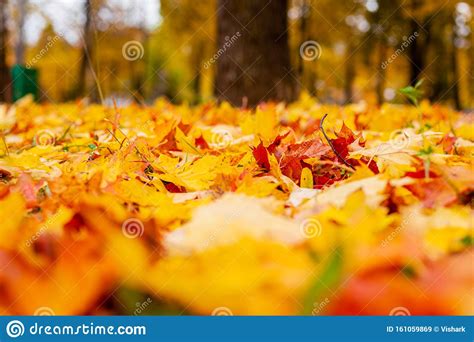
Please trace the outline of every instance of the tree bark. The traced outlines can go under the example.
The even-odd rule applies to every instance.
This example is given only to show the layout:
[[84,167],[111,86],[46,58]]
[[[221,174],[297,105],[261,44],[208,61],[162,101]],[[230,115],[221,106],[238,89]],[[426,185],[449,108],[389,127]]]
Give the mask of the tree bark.
[[[411,18],[409,22],[410,24],[410,35],[414,35],[417,31],[417,38],[409,45],[408,54],[410,65],[410,85],[415,85],[421,78],[421,74],[425,67],[425,58],[431,39],[431,28],[432,18],[428,17],[429,18],[421,18],[415,19]],[[416,15],[421,5],[420,0],[412,0],[411,6],[413,12],[412,16]]]
[[457,49],[455,45],[455,35],[453,32],[451,39],[451,57],[452,79],[452,95],[454,103],[456,110],[462,110],[462,103],[461,99],[459,86],[460,78],[458,66],[458,62]]
[[24,27],[26,14],[26,10],[27,0],[18,0],[17,6],[18,12],[18,19],[17,26],[18,30],[17,35],[17,39],[15,49],[15,56],[16,64],[23,65],[25,64],[25,50],[24,31]]
[[[299,22],[300,38],[300,45],[304,43],[304,42],[308,40],[308,16],[310,9],[309,5],[308,5],[306,0],[303,0],[303,1],[300,8],[301,8],[301,17]],[[305,82],[304,81],[303,77],[304,71],[304,59],[300,58],[299,57],[298,64],[298,76],[301,83]]]
[[[130,77],[132,88],[134,101],[138,103],[144,103],[145,89],[144,90],[146,74],[147,70],[146,69],[147,61],[138,60],[140,61],[130,61]],[[145,27],[141,27],[141,32],[139,40],[144,48],[144,49],[148,49],[149,39],[149,35]],[[135,69],[135,65],[140,67],[139,63],[143,64],[141,68]],[[148,54],[145,54],[145,58],[148,58]]]
[[204,46],[203,42],[199,41],[193,47],[196,51],[192,54],[191,59],[191,65],[194,70],[194,77],[191,83],[191,86],[193,90],[194,95],[195,95],[193,103],[198,103],[201,99],[201,86],[202,72],[201,70],[204,57],[205,46]]
[[[421,72],[423,71],[424,66],[422,46],[421,42],[416,38],[410,45],[408,51],[409,55],[410,69],[410,84],[415,85],[419,81]],[[418,31],[418,23],[414,20],[410,20],[411,31],[411,35]]]
[[215,92],[218,99],[228,101],[234,105],[240,105],[245,96],[249,105],[253,106],[263,101],[290,101],[294,99],[295,93],[295,85],[293,72],[291,68],[287,29],[288,25],[287,16],[288,0],[218,0],[217,27],[218,37],[216,57],[217,63],[217,72],[215,86]]
[[384,101],[384,90],[385,86],[386,68],[381,67],[384,62],[387,58],[387,47],[383,39],[379,39],[379,53],[378,55],[379,59],[377,64],[378,72],[376,78],[376,87],[375,85],[377,100],[377,102],[380,106]]
[[91,27],[92,17],[91,0],[86,0],[84,6],[84,11],[86,19],[83,30],[83,45],[81,55],[81,60],[79,70],[78,80],[77,85],[76,96],[85,96],[87,87],[88,72],[92,66],[90,62],[92,50],[92,42]]
[[7,64],[6,58],[7,52],[7,33],[6,20],[7,0],[0,0],[0,102],[10,102],[10,83],[9,70]]
[[345,62],[345,66],[344,89],[344,103],[347,104],[351,103],[353,100],[353,85],[355,77],[355,49],[354,44],[351,40],[348,45],[349,47],[347,51],[349,55]]

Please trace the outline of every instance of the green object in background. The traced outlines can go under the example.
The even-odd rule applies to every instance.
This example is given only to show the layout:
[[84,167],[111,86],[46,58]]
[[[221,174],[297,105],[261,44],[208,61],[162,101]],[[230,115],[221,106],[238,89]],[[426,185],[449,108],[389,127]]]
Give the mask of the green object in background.
[[38,100],[38,94],[39,90],[38,81],[38,69],[30,69],[18,64],[13,66],[11,73],[12,73],[12,79],[13,83],[12,90],[12,96],[14,102],[25,96],[29,94],[33,95],[35,101]]

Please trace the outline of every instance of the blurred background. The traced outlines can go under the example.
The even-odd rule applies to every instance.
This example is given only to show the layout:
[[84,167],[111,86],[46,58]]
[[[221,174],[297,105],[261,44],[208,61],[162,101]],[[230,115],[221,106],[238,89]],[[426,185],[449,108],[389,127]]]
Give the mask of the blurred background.
[[315,96],[320,102],[340,104],[363,101],[373,104],[403,101],[397,95],[397,89],[423,80],[424,98],[460,109],[472,109],[474,100],[473,69],[474,62],[473,1],[429,0],[186,0],[0,0],[0,102],[9,102],[32,92],[38,101],[55,103],[87,98],[92,102],[111,104],[114,100],[120,104],[129,102],[148,103],[159,97],[167,97],[171,102],[196,104],[216,99],[228,101],[235,105],[253,105],[267,100],[292,101],[303,95]]

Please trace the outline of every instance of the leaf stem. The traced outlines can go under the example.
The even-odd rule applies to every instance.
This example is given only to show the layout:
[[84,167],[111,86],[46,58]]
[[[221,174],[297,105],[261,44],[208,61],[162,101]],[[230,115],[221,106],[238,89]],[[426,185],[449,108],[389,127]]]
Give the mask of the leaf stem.
[[5,148],[6,155],[8,156],[10,153],[9,154],[9,149],[4,135],[2,134],[1,133],[1,138]]
[[327,135],[323,127],[323,125],[325,118],[329,115],[326,113],[321,120],[320,125],[320,129],[329,145],[340,161],[342,161],[345,165],[349,167],[353,170],[355,170],[355,168],[343,158],[335,148],[331,141]]

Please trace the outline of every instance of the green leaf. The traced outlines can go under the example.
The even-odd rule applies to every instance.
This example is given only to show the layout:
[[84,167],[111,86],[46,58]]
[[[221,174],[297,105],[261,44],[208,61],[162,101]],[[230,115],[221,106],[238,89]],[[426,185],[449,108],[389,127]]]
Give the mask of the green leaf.
[[303,299],[303,310],[302,314],[307,315],[311,315],[314,307],[314,303],[322,302],[328,292],[328,288],[336,287],[340,282],[342,278],[343,264],[343,251],[341,247],[337,247],[331,254],[327,263],[320,274],[316,276]]
[[419,156],[425,157],[431,155],[434,151],[433,147],[431,146],[429,146],[425,148],[420,150],[418,153],[418,157]]
[[412,279],[416,277],[417,275],[417,273],[415,269],[412,265],[406,265],[402,267],[401,272],[404,275],[408,278]]
[[416,106],[418,106],[418,102],[421,97],[423,96],[423,92],[420,88],[423,83],[424,79],[420,79],[415,85],[416,86],[409,86],[399,89],[399,93],[405,96]]
[[147,294],[135,289],[127,287],[120,287],[114,294],[111,305],[121,314],[126,315],[133,315],[137,316],[146,315],[186,315],[190,314],[181,307],[171,303],[164,302]]
[[416,84],[415,83],[415,87],[416,89],[420,88],[424,81],[423,77],[422,79],[418,80]]
[[469,235],[465,236],[465,237],[461,239],[461,243],[467,247],[470,247],[474,245],[474,238],[473,240],[472,236]]

